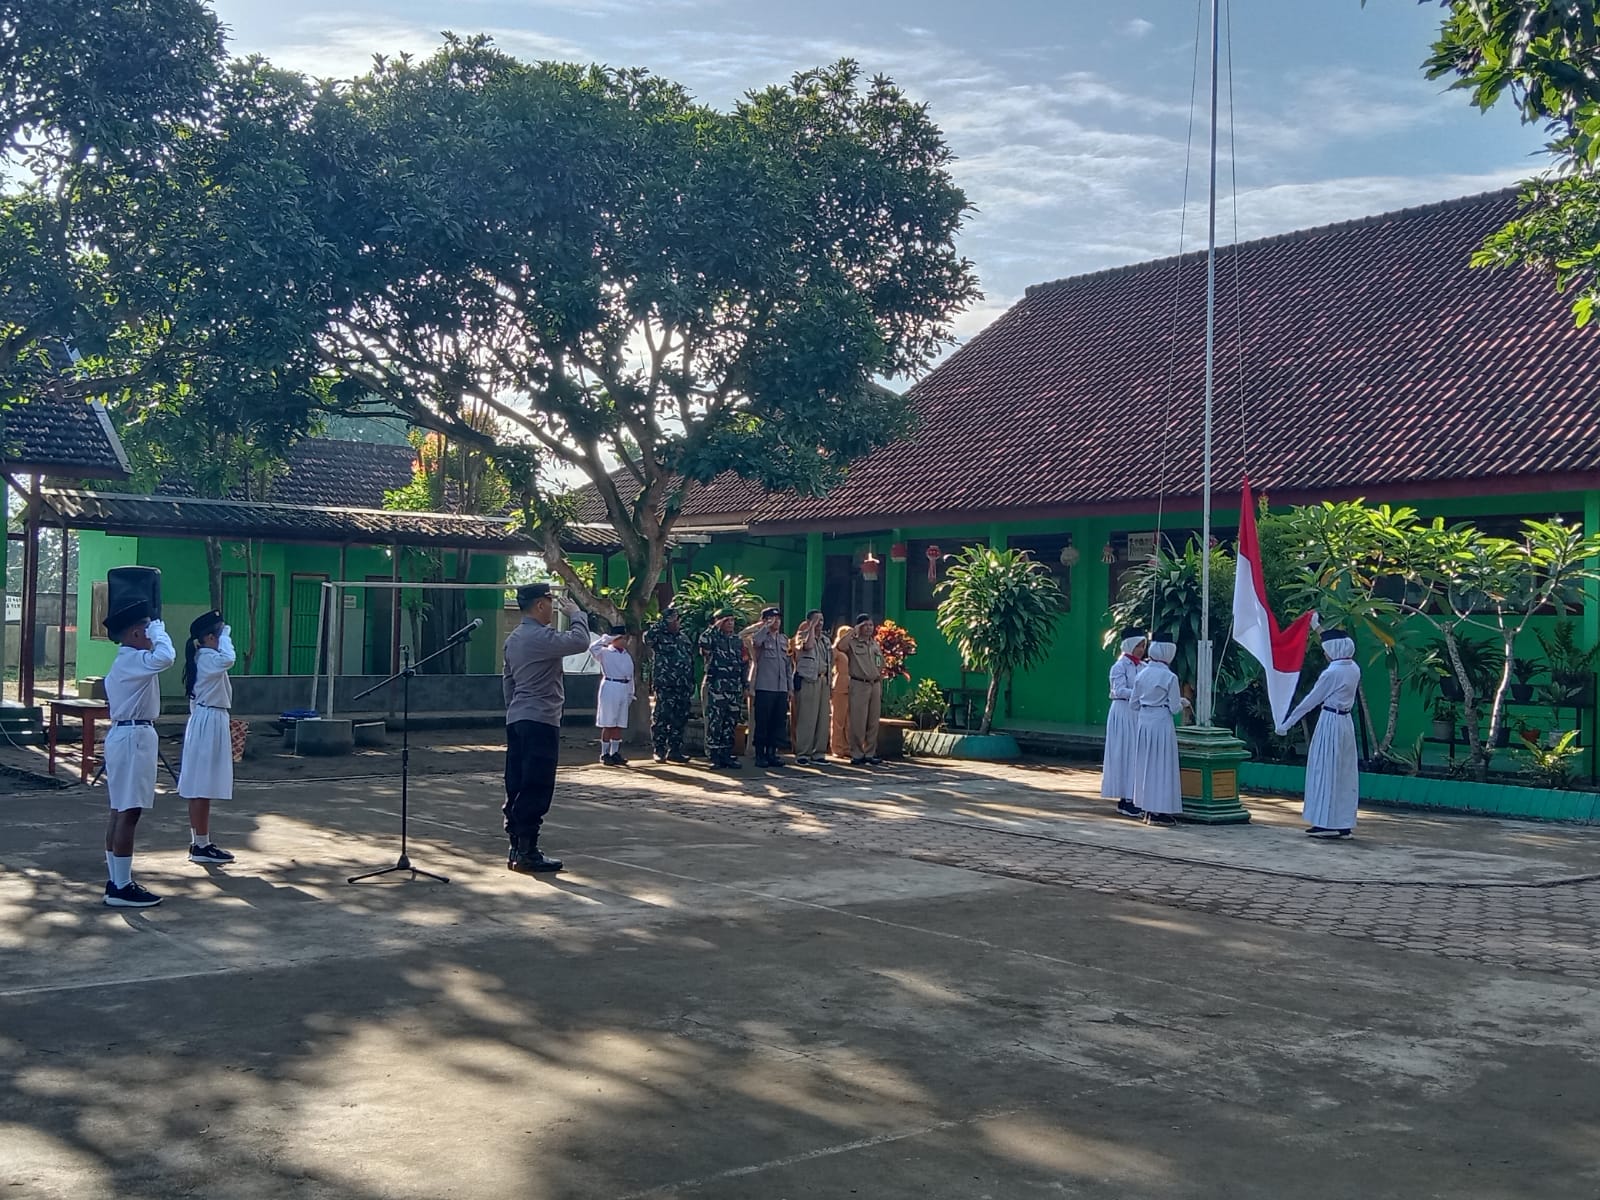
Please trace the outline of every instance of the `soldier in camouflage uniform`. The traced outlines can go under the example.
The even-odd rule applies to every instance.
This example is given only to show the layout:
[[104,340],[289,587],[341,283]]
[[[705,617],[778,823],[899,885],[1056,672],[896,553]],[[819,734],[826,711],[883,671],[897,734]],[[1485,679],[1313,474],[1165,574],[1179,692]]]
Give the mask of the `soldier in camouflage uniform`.
[[737,768],[741,765],[733,753],[735,729],[743,713],[746,687],[746,655],[743,641],[734,629],[736,614],[729,609],[718,612],[715,623],[700,636],[699,649],[706,666],[706,687],[705,694],[707,755],[713,768]]
[[651,678],[654,701],[651,730],[655,762],[686,763],[690,761],[683,749],[685,727],[689,719],[694,675],[694,646],[682,631],[680,614],[676,608],[668,607],[660,620],[645,630],[643,637],[652,652]]

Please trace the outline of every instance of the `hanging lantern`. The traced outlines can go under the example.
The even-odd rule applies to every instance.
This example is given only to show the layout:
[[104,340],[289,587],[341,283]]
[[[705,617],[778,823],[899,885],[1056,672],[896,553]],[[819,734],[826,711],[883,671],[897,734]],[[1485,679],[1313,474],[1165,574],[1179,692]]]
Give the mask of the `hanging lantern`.
[[907,560],[907,547],[905,542],[896,542],[891,545],[890,552],[890,561],[897,564],[904,564]]
[[1076,547],[1069,544],[1060,551],[1059,560],[1062,566],[1070,568],[1077,564],[1080,559],[1080,552]]
[[1108,540],[1103,549],[1101,559],[1102,563],[1109,565],[1114,563],[1116,559],[1115,549],[1112,543]]
[[930,584],[937,582],[937,573],[942,554],[940,547],[936,544],[930,544],[925,551],[928,565],[928,572],[927,577]]
[[870,545],[867,552],[861,563],[861,571],[863,579],[868,582],[874,582],[878,581],[881,564],[881,560],[876,558]]

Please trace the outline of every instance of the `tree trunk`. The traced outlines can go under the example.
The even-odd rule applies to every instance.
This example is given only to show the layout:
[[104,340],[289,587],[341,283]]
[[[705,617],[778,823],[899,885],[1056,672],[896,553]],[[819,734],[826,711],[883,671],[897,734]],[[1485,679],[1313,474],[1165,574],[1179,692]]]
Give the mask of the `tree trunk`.
[[252,673],[257,648],[257,618],[260,596],[260,571],[261,553],[265,543],[247,541],[245,547],[247,607],[247,632],[243,657],[245,674]]
[[1390,756],[1397,731],[1399,705],[1402,685],[1397,654],[1391,649],[1386,655],[1389,677],[1389,702],[1387,722],[1383,739],[1375,753],[1375,757],[1386,758]]
[[223,603],[223,560],[222,547],[220,538],[212,536],[204,539],[204,545],[210,593],[210,606],[213,611],[221,612]]
[[995,672],[991,676],[986,696],[984,712],[979,732],[980,735],[988,735],[991,731],[1001,680],[1001,673]]

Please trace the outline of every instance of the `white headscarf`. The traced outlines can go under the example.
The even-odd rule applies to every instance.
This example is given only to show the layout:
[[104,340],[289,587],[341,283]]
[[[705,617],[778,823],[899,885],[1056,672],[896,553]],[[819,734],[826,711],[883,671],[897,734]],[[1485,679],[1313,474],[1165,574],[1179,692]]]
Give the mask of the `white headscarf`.
[[1345,637],[1326,640],[1322,642],[1322,649],[1326,657],[1330,660],[1347,660],[1353,658],[1355,651],[1355,644],[1352,638]]
[[1123,638],[1120,644],[1120,652],[1124,655],[1131,655],[1145,639],[1141,636]]
[[1170,664],[1176,656],[1177,647],[1175,643],[1162,641],[1151,641],[1147,651],[1147,656],[1152,660],[1166,664]]

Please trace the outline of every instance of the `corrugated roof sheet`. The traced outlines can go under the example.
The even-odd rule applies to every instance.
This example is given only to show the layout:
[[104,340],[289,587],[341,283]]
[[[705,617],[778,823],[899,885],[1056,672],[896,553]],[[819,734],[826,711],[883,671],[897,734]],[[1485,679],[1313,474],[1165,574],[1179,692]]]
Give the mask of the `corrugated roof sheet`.
[[164,496],[146,496],[46,488],[43,494],[49,524],[65,519],[70,527],[128,535],[211,536],[261,538],[273,541],[427,546],[518,553],[537,552],[537,543],[502,518],[390,511],[351,507],[315,506]]

